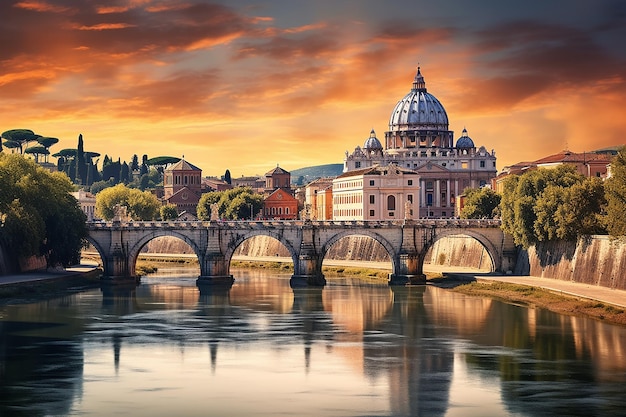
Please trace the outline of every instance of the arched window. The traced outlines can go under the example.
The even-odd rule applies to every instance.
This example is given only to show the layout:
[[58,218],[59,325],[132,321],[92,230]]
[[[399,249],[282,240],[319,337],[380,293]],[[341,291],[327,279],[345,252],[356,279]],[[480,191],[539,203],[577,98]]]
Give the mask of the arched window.
[[387,198],[387,209],[390,210],[394,210],[396,209],[395,204],[396,206],[395,196],[391,195],[390,194]]

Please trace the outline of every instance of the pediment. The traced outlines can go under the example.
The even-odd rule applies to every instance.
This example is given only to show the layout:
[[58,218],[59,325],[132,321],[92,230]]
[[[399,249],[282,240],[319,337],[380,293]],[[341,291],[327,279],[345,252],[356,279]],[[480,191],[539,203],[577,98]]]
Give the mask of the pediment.
[[414,171],[420,174],[433,173],[448,173],[451,171],[445,167],[443,167],[440,165],[433,163],[429,161],[422,165],[417,167],[418,168],[414,168]]

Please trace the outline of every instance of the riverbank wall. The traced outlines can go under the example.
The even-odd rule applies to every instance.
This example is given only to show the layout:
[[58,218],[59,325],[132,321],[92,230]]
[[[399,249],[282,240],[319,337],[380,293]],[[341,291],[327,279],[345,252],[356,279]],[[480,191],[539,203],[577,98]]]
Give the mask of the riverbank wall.
[[520,251],[514,272],[515,275],[526,275],[556,279],[606,287],[615,289],[626,290],[626,242],[609,238],[608,236],[594,236],[581,239],[577,242],[553,242],[541,243],[524,251]]

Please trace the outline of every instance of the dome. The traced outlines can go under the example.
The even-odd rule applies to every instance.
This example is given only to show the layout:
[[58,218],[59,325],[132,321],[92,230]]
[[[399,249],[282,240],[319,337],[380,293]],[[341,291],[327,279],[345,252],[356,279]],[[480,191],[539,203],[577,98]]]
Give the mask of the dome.
[[366,150],[382,150],[383,148],[381,143],[376,137],[376,135],[374,129],[372,129],[369,138],[365,141],[364,148]]
[[473,140],[469,137],[466,129],[464,128],[462,132],[462,136],[458,139],[456,144],[456,148],[474,148],[475,146]]
[[418,67],[411,91],[398,102],[392,111],[389,123],[390,130],[402,130],[402,128],[410,129],[427,130],[431,129],[448,131],[448,117],[445,109],[438,99],[431,94],[427,92],[424,79]]

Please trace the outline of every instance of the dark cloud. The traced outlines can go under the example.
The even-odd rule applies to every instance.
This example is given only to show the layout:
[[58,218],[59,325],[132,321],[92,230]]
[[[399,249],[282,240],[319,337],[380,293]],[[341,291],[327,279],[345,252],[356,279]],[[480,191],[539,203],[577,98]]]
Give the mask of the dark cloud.
[[115,72],[117,66],[131,65],[163,57],[173,52],[206,47],[255,29],[252,20],[222,5],[205,3],[171,2],[170,8],[150,8],[150,2],[139,2],[137,7],[123,7],[128,2],[80,2],[59,0],[54,2],[54,9],[41,2],[0,2],[0,14],[3,18],[3,23],[0,27],[0,68],[4,74],[24,71],[25,64],[32,70],[45,65],[48,70],[55,68],[60,77],[67,71],[76,73],[95,68],[108,76]]
[[478,112],[491,109],[495,106],[513,106],[527,99],[542,93],[559,94],[568,89],[585,88],[616,77],[624,83],[622,68],[624,63],[620,58],[602,46],[595,38],[593,33],[582,29],[527,21],[517,21],[495,26],[476,32],[476,40],[472,47],[474,68],[473,72],[480,77],[470,84],[464,96],[477,98],[472,105],[473,111]]

